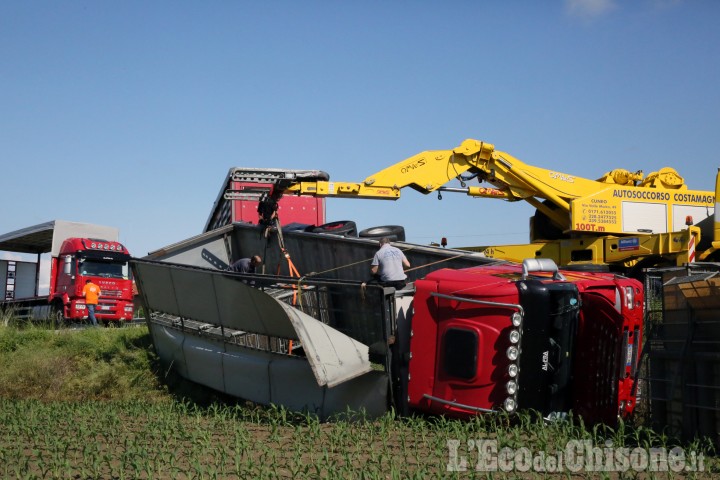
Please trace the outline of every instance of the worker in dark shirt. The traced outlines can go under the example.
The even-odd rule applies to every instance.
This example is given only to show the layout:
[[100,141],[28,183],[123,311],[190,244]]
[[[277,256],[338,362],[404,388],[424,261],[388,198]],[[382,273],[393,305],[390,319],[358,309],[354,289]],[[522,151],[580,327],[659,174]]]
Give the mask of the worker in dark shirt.
[[257,267],[262,264],[262,259],[259,255],[255,255],[248,258],[242,258],[234,262],[229,268],[230,271],[241,273],[255,273]]

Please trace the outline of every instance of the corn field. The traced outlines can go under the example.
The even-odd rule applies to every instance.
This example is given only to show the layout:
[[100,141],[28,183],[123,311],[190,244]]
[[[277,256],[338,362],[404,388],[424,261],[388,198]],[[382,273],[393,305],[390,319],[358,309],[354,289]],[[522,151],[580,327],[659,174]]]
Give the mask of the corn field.
[[[493,473],[474,472],[472,451],[465,451],[471,468],[463,472],[449,472],[449,442],[458,441],[461,445],[472,439],[495,439],[500,447],[521,448],[550,452],[564,449],[567,441],[584,438],[597,444],[632,445],[646,448],[669,445],[668,440],[646,429],[587,429],[580,423],[571,421],[547,423],[527,415],[512,419],[502,416],[482,416],[472,421],[417,417],[399,418],[389,414],[379,420],[343,419],[322,423],[310,415],[292,414],[282,409],[257,407],[249,405],[217,405],[202,408],[186,402],[144,403],[84,402],[80,403],[13,400],[0,403],[0,477],[23,479],[47,478],[180,479],[192,478],[225,479],[263,478],[274,479],[309,478],[419,479],[423,478],[491,478]],[[706,465],[700,477],[709,478],[716,465]],[[596,473],[580,473],[573,478],[595,478]],[[544,474],[529,472],[528,477],[542,478]]]
[[[499,476],[543,478],[548,474],[536,466],[526,471],[487,471],[479,468],[479,442],[493,441],[498,449],[524,449],[534,454],[562,452],[569,442],[586,442],[591,445],[645,449],[682,447],[686,451],[705,455],[704,471],[683,472],[678,478],[712,478],[720,472],[711,442],[682,445],[641,425],[620,425],[615,430],[603,426],[587,427],[576,417],[550,423],[530,413],[481,415],[469,421],[427,416],[397,417],[391,412],[378,419],[368,419],[356,411],[321,423],[315,416],[208,395],[209,390],[180,381],[156,361],[147,328],[60,330],[28,326],[0,328],[0,445],[0,479],[297,479],[346,479],[493,478]],[[618,473],[584,471],[564,475],[573,478],[618,478]],[[673,478],[671,473],[657,473],[664,478]]]

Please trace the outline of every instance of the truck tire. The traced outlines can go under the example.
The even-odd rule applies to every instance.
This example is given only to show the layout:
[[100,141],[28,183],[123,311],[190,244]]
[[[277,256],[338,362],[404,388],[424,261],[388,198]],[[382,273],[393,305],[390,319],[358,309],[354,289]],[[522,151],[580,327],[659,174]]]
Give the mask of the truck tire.
[[405,241],[405,231],[403,226],[395,225],[388,225],[384,226],[372,227],[361,231],[358,235],[362,238],[375,238],[379,239],[385,237],[389,238],[392,241]]
[[50,319],[57,329],[58,328],[67,326],[68,322],[64,316],[63,305],[58,303],[53,305],[51,310]]
[[316,227],[312,229],[312,233],[322,233],[348,237],[358,237],[356,222],[352,221],[346,220],[344,221],[339,221],[327,223]]

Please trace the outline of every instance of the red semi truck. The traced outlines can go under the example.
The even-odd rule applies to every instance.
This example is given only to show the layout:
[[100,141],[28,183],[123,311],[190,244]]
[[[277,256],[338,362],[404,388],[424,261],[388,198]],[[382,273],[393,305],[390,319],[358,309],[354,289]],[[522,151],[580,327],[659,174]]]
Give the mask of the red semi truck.
[[[17,318],[34,320],[53,319],[61,323],[67,321],[79,321],[87,318],[87,307],[82,293],[86,280],[91,280],[101,288],[101,294],[96,311],[96,318],[104,323],[130,321],[134,316],[133,297],[133,283],[128,265],[130,255],[126,247],[118,241],[118,232],[117,228],[81,223],[55,220],[5,234],[0,236],[0,251],[13,252],[0,261],[0,304],[3,310],[11,313]],[[41,254],[50,253],[49,276],[41,274]],[[18,260],[20,254],[36,254],[36,262]],[[47,287],[48,293],[40,292]]]

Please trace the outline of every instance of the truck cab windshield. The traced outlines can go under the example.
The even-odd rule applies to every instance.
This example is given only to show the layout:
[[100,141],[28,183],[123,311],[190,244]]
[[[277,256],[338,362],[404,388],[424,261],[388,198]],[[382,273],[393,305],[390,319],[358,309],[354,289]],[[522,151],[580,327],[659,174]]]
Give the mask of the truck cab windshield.
[[117,262],[100,261],[93,259],[80,259],[79,270],[81,275],[85,275],[112,278],[129,279],[130,277],[128,262]]

